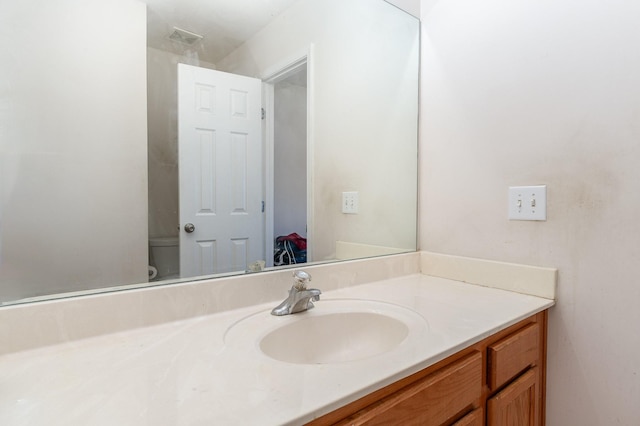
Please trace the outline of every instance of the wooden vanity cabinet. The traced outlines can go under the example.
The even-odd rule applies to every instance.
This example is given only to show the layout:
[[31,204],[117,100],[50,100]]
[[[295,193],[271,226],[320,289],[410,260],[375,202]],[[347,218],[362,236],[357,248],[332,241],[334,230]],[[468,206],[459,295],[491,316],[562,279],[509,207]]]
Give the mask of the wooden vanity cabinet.
[[308,423],[309,426],[340,425],[368,425],[475,426],[544,426],[544,399],[546,360],[546,335],[547,311],[532,316],[465,349],[419,372],[364,397],[348,405]]
[[482,426],[484,423],[484,412],[482,408],[477,408],[463,417],[459,420],[455,422],[452,426]]
[[363,425],[372,426],[396,424],[409,425],[439,425],[447,423],[458,415],[478,405],[482,390],[482,357],[479,352],[475,351],[462,358],[424,377],[417,380],[398,391],[373,403],[352,415],[336,423],[336,425]]
[[539,386],[537,377],[538,367],[533,367],[496,395],[490,398],[487,402],[487,424],[494,426],[504,426],[513,425],[532,426],[541,424],[539,418],[539,412],[537,398],[537,394]]
[[488,346],[487,351],[488,372],[487,370],[488,385],[491,395],[487,402],[487,424],[494,426],[505,426],[510,425],[533,426],[542,424],[542,409],[544,402],[542,398],[542,386],[543,378],[541,374],[545,366],[538,365],[544,363],[544,354],[539,350],[546,343],[541,340],[541,326],[537,321],[524,326],[506,337]]

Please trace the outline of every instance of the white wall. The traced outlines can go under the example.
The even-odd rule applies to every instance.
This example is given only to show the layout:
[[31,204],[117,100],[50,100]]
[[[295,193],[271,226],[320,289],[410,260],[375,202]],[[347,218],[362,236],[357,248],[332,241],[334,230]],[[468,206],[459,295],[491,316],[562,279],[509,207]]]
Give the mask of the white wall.
[[148,120],[148,143],[149,219],[148,224],[150,237],[178,236],[177,227],[179,223],[178,178],[177,101],[177,65],[178,61],[176,55],[152,48],[147,48],[147,70],[148,92],[147,106]]
[[[421,134],[420,247],[431,251],[559,268],[558,305],[551,310],[549,328],[547,401],[547,426],[636,425],[640,418],[640,335],[637,330],[640,323],[638,268],[640,264],[640,189],[640,142],[640,3],[621,0],[562,1],[448,0],[439,2],[423,1]],[[548,220],[544,222],[507,221],[507,186],[525,184],[548,184]]]
[[177,63],[183,63],[206,68],[215,69],[214,65],[206,62],[197,60],[194,55],[186,51],[184,56],[152,48],[147,48],[147,59],[148,97],[147,101],[148,113],[148,169],[149,191],[149,236],[156,237],[178,236],[179,210],[178,145],[177,102],[178,97],[177,88]]
[[420,0],[385,0],[389,3],[392,4],[413,15],[414,16],[419,18],[420,16],[421,7]]
[[[340,0],[320,1],[301,0],[294,5],[227,58],[217,64],[221,70],[263,78],[276,65],[303,51],[313,44],[313,61],[311,65],[312,117],[311,129],[313,141],[313,206],[314,226],[309,231],[314,260],[333,259],[336,240],[411,249],[415,246],[416,145],[417,131],[415,127],[416,108],[406,108],[407,104],[418,105],[415,100],[418,39],[415,19],[387,3],[367,0],[345,2]],[[343,191],[359,191],[360,212],[357,216],[341,214],[341,195]],[[396,17],[395,24],[383,18]]]
[[4,300],[66,291],[140,282],[147,280],[146,76],[145,71],[146,14],[144,5],[135,0],[97,1],[59,0],[55,2],[25,1],[0,1],[0,138],[1,188],[0,195],[1,223],[0,294]]

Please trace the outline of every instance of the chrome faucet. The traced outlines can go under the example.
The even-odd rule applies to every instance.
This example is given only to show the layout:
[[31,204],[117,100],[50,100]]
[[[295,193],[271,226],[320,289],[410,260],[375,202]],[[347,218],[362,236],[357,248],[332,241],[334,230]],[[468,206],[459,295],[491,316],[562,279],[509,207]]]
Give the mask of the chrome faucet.
[[306,285],[311,280],[311,276],[307,273],[303,271],[295,271],[293,275],[294,279],[294,283],[289,292],[289,296],[279,305],[271,311],[271,314],[278,316],[293,314],[299,312],[305,311],[314,307],[313,301],[318,301],[320,298],[321,291],[317,289],[307,289]]

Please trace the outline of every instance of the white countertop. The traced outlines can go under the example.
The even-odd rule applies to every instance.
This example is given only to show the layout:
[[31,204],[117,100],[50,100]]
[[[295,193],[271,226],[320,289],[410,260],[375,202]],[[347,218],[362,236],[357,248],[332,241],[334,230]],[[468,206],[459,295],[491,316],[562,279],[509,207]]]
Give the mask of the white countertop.
[[[429,332],[418,344],[403,344],[391,352],[359,361],[329,365],[288,364],[265,357],[256,345],[250,348],[225,345],[224,336],[229,327],[243,318],[260,311],[268,312],[274,305],[269,303],[153,326],[88,338],[0,356],[0,425],[28,425],[261,425],[302,424],[434,363],[518,321],[552,306],[553,300],[419,274],[414,274],[325,292],[313,311],[322,312],[322,303],[334,299],[367,299],[402,305],[425,318]],[[266,316],[265,321],[279,318]]]

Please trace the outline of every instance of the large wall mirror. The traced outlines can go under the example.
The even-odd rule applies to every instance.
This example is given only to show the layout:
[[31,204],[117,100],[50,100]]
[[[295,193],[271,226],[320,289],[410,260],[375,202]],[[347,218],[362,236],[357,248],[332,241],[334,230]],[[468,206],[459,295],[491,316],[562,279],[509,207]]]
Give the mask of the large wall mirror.
[[0,0],[0,305],[56,297],[263,270],[295,264],[333,261],[416,250],[419,20],[382,0]]

